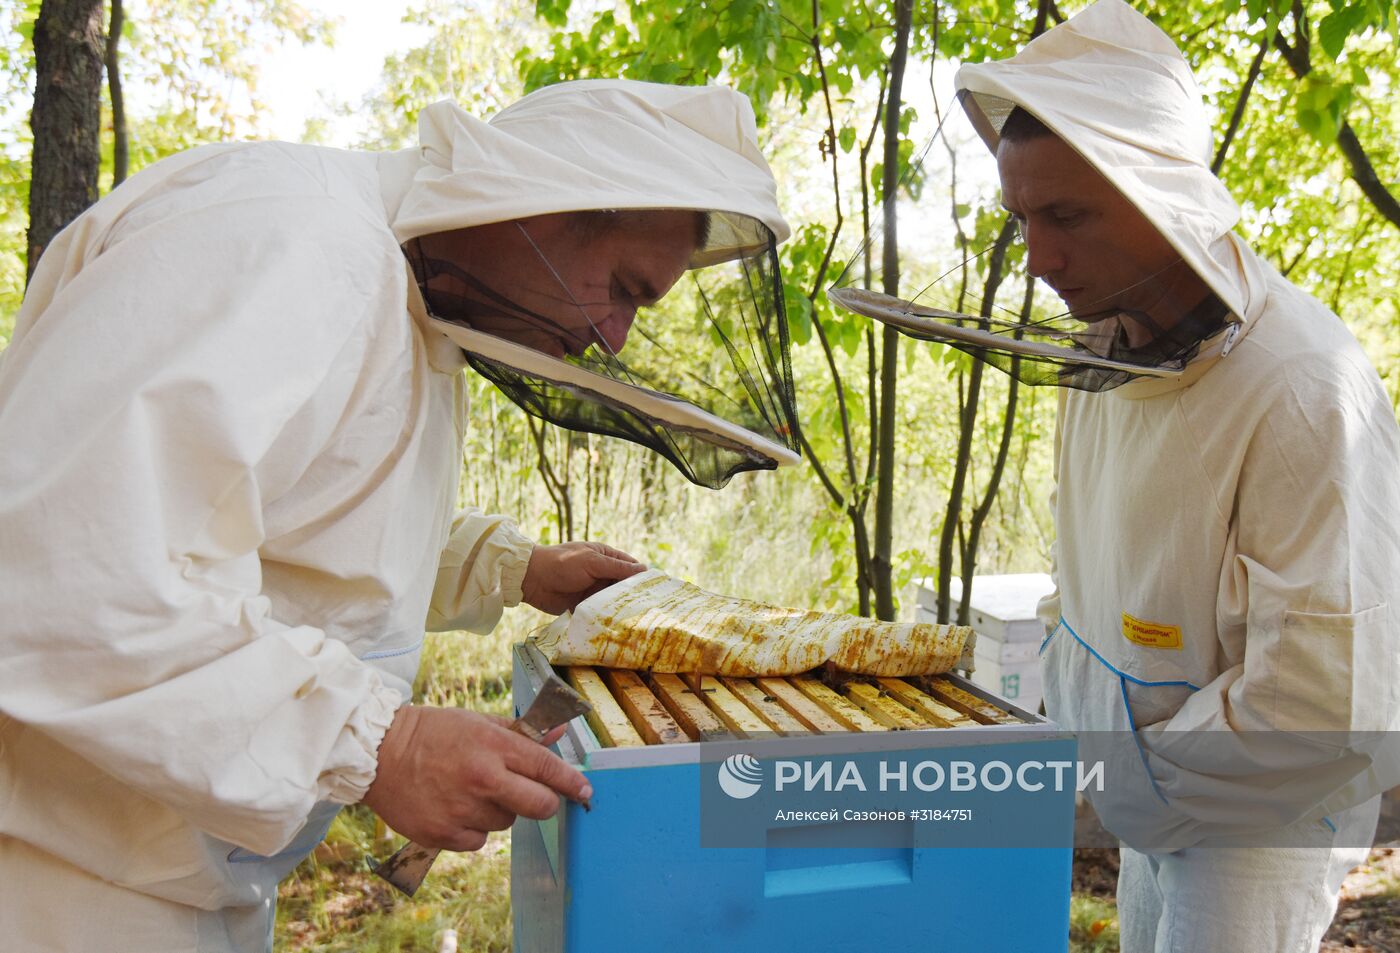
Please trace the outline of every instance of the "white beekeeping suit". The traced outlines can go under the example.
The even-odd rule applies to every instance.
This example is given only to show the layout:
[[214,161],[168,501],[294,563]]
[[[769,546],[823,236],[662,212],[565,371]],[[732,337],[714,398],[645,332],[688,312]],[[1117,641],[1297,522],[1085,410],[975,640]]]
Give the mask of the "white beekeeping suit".
[[598,81],[560,86],[525,99],[487,125],[442,102],[421,114],[421,147],[382,155],[276,143],[200,147],[139,173],[73,223],[44,253],[0,366],[0,871],[0,946],[6,949],[253,950],[268,948],[276,884],[320,838],[338,806],[359,801],[374,777],[376,750],[397,708],[409,698],[425,627],[489,631],[504,606],[516,604],[532,544],[506,519],[469,510],[454,517],[464,424],[463,351],[432,327],[400,246],[419,235],[560,210],[636,208],[720,209],[754,217],[779,240],[787,236],[747,102],[729,89]]
[[1180,380],[1131,382],[1104,394],[1062,389],[1056,450],[1056,594],[1041,606],[1047,634],[1042,653],[1048,716],[1085,736],[1080,748],[1108,758],[1106,790],[1090,794],[1107,828],[1137,850],[1125,850],[1119,896],[1125,950],[1312,950],[1328,924],[1342,874],[1366,855],[1384,774],[1370,732],[1395,729],[1399,712],[1400,440],[1390,402],[1360,347],[1338,318],[1278,274],[1232,232],[1238,207],[1210,172],[1210,125],[1189,68],[1169,38],[1119,0],[1102,0],[1005,61],[963,66],[956,81],[974,123],[993,150],[1010,105],[1020,105],[1050,128],[1142,212],[1230,311],[1224,330],[1205,343]]

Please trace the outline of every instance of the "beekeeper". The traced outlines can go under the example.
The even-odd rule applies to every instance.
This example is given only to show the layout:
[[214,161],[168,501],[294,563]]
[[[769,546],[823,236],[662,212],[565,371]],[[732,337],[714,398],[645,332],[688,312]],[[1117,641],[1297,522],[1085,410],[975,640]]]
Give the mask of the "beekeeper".
[[[633,326],[688,270],[742,258],[758,289],[777,287],[774,245],[787,236],[747,101],[728,89],[601,81],[547,87],[482,123],[444,102],[421,113],[419,148],[378,155],[272,142],[201,147],[142,171],[70,225],[43,254],[0,367],[0,800],[0,945],[13,950],[250,951],[270,949],[277,883],[320,840],[339,806],[366,801],[395,829],[427,845],[473,850],[520,814],[547,818],[565,797],[590,794],[582,774],[481,714],[408,705],[425,628],[485,631],[520,600],[554,613],[642,567],[628,555],[594,544],[534,545],[507,519],[470,510],[455,515],[465,417],[463,368],[470,363],[537,416],[655,445],[702,483],[795,459],[781,418],[764,434],[651,388],[618,357]],[[777,363],[750,375],[788,413],[792,396],[781,302],[751,293],[757,341]],[[751,331],[749,312],[729,311],[726,327]],[[687,352],[713,366],[708,347]]]
[[1366,855],[1375,826],[1381,778],[1373,732],[1396,728],[1400,642],[1396,603],[1400,581],[1400,443],[1391,403],[1357,342],[1334,314],[1285,279],[1232,232],[1238,208],[1211,171],[1210,123],[1188,66],[1167,36],[1120,0],[1101,0],[1005,61],[962,66],[956,80],[966,111],[997,159],[1004,204],[1022,226],[1029,268],[1085,323],[1113,320],[1125,355],[1185,355],[1185,372],[1176,378],[1142,378],[1111,390],[1061,388],[1055,457],[1056,593],[1043,603],[1045,704],[1049,717],[1080,734],[1082,756],[1106,758],[1106,790],[1090,794],[1105,826],[1123,840],[1118,905],[1123,951],[1314,951],[1334,914],[1341,878]]

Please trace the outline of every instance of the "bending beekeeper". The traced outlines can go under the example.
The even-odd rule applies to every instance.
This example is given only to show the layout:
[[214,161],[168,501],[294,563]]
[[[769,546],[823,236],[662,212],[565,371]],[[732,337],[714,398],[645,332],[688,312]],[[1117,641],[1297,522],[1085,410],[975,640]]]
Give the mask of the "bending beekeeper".
[[1239,209],[1210,170],[1210,124],[1189,68],[1166,35],[1119,0],[1101,0],[1005,61],[963,66],[956,80],[965,109],[997,159],[1004,205],[1021,224],[1030,269],[1123,360],[1185,364],[1177,377],[1144,376],[1103,392],[1063,369],[1056,447],[1056,594],[1043,603],[1045,703],[1049,717],[1081,734],[1081,757],[1107,760],[1106,790],[1089,793],[1104,825],[1124,842],[1117,900],[1124,952],[1314,951],[1334,914],[1341,880],[1371,844],[1383,780],[1373,734],[1396,727],[1400,633],[1395,614],[1400,578],[1400,442],[1390,401],[1356,341],[1335,314],[1283,278],[1232,232]]
[[[705,485],[795,460],[788,346],[774,246],[788,235],[746,99],[726,89],[602,81],[558,85],[528,96],[484,124],[445,102],[422,112],[419,148],[378,155],[272,142],[198,148],[137,174],[69,226],[44,253],[0,365],[0,829],[0,945],[18,950],[253,951],[270,949],[277,883],[320,840],[339,806],[365,801],[396,830],[426,845],[471,851],[519,815],[541,818],[590,791],[582,775],[492,717],[408,704],[425,629],[487,631],[518,601],[555,613],[643,567],[628,555],[598,544],[533,545],[507,518],[456,508],[465,420],[463,367],[488,376],[529,412],[564,426],[625,437],[656,449]],[[728,293],[702,282],[728,268],[743,281]]]

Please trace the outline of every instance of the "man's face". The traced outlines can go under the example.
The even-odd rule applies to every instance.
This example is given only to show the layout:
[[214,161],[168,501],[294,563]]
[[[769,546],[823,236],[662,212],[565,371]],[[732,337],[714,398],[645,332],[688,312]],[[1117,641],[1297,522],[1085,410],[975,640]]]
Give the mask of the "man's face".
[[1183,305],[1196,303],[1177,299],[1200,283],[1154,226],[1079,154],[1057,136],[1049,135],[1020,140],[1003,140],[996,152],[1004,207],[1018,219],[1027,250],[1027,268],[1056,292],[1076,318],[1091,322],[1110,317],[1123,310],[1146,311],[1163,326],[1171,324]]
[[581,354],[594,343],[614,352],[621,352],[638,309],[657,303],[682,276],[697,245],[698,213],[687,211],[619,212],[614,221],[590,226],[576,212],[544,215],[422,237],[424,255],[445,260],[466,272],[503,302],[446,274],[427,283],[432,290],[465,295],[472,300],[465,319],[474,328],[556,357]]

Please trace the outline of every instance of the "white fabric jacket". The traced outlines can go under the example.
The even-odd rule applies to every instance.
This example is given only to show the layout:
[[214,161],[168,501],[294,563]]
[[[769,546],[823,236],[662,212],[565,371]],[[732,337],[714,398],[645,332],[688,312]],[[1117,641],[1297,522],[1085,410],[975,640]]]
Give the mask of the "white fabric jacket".
[[1394,781],[1374,761],[1376,739],[1346,733],[1395,729],[1400,723],[1400,619],[1400,438],[1388,396],[1354,338],[1337,317],[1277,274],[1231,233],[1236,207],[1209,173],[1210,141],[1194,81],[1170,39],[1119,0],[1102,0],[1009,60],[963,67],[957,81],[991,145],[1008,100],[1037,114],[1144,212],[1231,308],[1231,326],[1207,343],[1180,381],[1139,381],[1102,394],[1062,390],[1056,449],[1056,593],[1040,606],[1048,634],[1042,650],[1048,716],[1074,731],[1112,733],[1081,738],[1081,753],[1108,758],[1106,790],[1091,795],[1105,825],[1127,843],[1148,849],[1239,842],[1294,824],[1330,825],[1329,814],[1360,803]]
[[700,207],[749,213],[785,236],[746,100],[729,90],[593,81],[542,91],[484,124],[443,102],[420,117],[421,148],[380,155],[274,143],[200,147],[142,171],[74,222],[44,253],[0,366],[0,751],[0,832],[101,880],[193,908],[266,905],[276,883],[319,839],[338,805],[358,801],[374,777],[376,749],[397,707],[409,697],[425,627],[485,631],[517,600],[531,545],[507,520],[470,511],[452,518],[462,460],[462,352],[430,327],[399,244],[424,233],[556,210],[637,207]]
[[374,776],[375,752],[396,708],[408,698],[440,563],[444,563],[433,622],[488,631],[504,605],[516,602],[531,544],[505,520],[467,513],[454,520],[463,416],[460,352],[425,338],[408,313],[410,283],[396,241],[385,226],[377,157],[268,144],[199,149],[141,174],[85,216],[47,251],[0,373],[0,611],[0,828],[105,879],[198,907],[247,902],[234,845],[258,855],[277,855],[302,827],[316,802],[354,803]]

